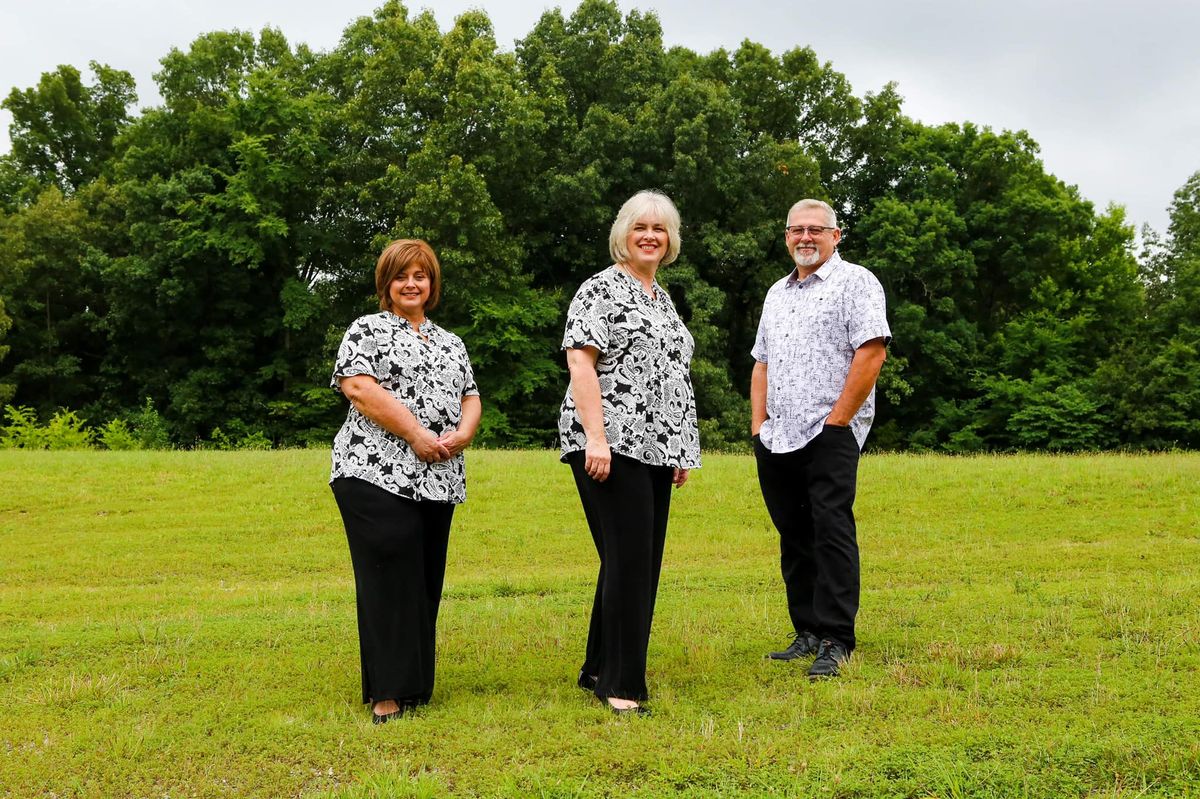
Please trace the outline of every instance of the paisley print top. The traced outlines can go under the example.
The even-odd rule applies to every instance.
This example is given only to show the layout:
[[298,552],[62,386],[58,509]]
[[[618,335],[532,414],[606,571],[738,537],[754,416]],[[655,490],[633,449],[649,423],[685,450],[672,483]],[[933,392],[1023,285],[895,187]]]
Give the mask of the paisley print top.
[[[402,402],[423,426],[437,435],[457,427],[461,419],[461,401],[464,396],[479,394],[465,347],[459,337],[427,320],[419,329],[429,340],[417,336],[408,320],[387,311],[358,318],[348,329],[339,348],[331,382],[333,388],[340,391],[339,378],[360,375],[372,376],[393,396]],[[430,464],[420,460],[407,442],[365,417],[352,403],[345,422],[333,440],[331,480],[341,477],[357,477],[392,493],[412,500],[458,503],[465,501],[465,478],[464,459],[462,453],[447,461]]]
[[[599,381],[606,438],[612,451],[649,464],[691,469],[701,466],[696,407],[689,369],[695,342],[681,321],[667,292],[654,282],[652,297],[636,279],[614,265],[585,280],[570,303],[562,347],[566,349],[591,346],[600,350],[596,366]],[[586,437],[569,385],[560,412],[559,427],[562,457],[586,448]]]

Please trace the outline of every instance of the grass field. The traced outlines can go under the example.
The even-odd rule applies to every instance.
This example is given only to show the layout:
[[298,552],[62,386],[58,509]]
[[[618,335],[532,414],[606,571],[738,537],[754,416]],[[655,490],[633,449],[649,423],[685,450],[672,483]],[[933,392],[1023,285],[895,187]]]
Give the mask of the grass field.
[[547,452],[474,452],[469,455],[469,500],[456,515],[439,636],[439,677],[433,703],[414,716],[376,728],[359,702],[352,574],[322,452],[57,453],[0,451],[0,797],[447,797],[451,796],[1200,797],[1200,455],[957,458],[886,455],[863,459],[858,510],[864,588],[857,650],[842,679],[810,685],[802,666],[762,660],[789,633],[773,533],[759,498],[750,457],[712,455],[675,499],[650,654],[651,719],[617,719],[575,686],[596,562],[567,469]]

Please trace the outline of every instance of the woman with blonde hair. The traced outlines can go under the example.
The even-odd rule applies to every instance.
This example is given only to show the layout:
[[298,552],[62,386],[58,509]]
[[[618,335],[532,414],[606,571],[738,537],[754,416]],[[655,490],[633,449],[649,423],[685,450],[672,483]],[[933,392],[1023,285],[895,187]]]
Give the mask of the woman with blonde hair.
[[609,243],[613,264],[583,282],[570,304],[562,347],[566,350],[570,381],[560,413],[561,459],[570,465],[600,562],[584,663],[577,678],[579,686],[594,693],[617,714],[645,713],[647,651],[663,553],[672,486],[684,485],[690,469],[701,466],[697,417],[689,370],[694,344],[671,299],[655,278],[658,269],[676,260],[680,250],[680,215],[671,200],[657,191],[641,191],[623,205],[611,229]]

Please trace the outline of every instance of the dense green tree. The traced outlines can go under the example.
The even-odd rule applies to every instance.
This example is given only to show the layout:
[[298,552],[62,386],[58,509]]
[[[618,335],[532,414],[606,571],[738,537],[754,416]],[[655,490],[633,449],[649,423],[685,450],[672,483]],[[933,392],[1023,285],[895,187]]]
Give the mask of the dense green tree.
[[[146,113],[126,135],[126,152],[116,168],[128,238],[103,271],[112,306],[106,322],[112,344],[110,368],[142,377],[130,391],[162,401],[181,441],[190,441],[234,420],[285,440],[304,431],[305,392],[312,387],[306,363],[323,344],[320,255],[325,234],[316,210],[323,183],[318,177],[329,156],[329,141],[319,134],[329,97],[312,89],[308,51],[293,52],[277,32],[267,29],[257,38],[247,33],[215,33],[199,38],[187,52],[171,51],[157,76],[166,106]],[[299,418],[272,418],[272,410],[298,414]]]
[[[3,297],[0,297],[0,368],[2,368],[4,360],[12,347],[3,343],[12,325],[11,319],[5,312]],[[0,404],[10,404],[15,393],[15,386],[10,383],[0,381]]]
[[1142,272],[1147,300],[1142,318],[1133,326],[1098,375],[1099,394],[1113,403],[1123,442],[1153,447],[1200,447],[1200,172],[1194,173],[1176,193],[1170,211],[1170,219],[1165,242],[1152,237]]
[[95,400],[95,386],[87,377],[96,373],[106,345],[97,328],[106,301],[89,247],[95,227],[82,203],[53,187],[44,190],[32,204],[0,220],[0,301],[14,322],[5,342],[10,355],[0,365],[0,391],[18,404],[47,415],[59,407],[81,408]]
[[[525,265],[524,233],[519,224],[508,224],[497,203],[505,202],[511,219],[518,219],[530,183],[544,170],[536,145],[545,127],[540,103],[520,86],[515,57],[497,52],[489,19],[478,11],[462,15],[443,37],[428,13],[410,21],[402,5],[393,2],[351,26],[324,73],[333,93],[346,98],[335,124],[365,146],[339,149],[334,169],[358,176],[357,194],[336,199],[360,221],[359,252],[376,252],[391,237],[423,237],[437,250],[443,266],[445,291],[436,319],[468,338],[485,399],[484,440],[500,443],[544,443],[553,421],[528,412],[530,397],[558,380],[558,370],[549,336],[559,313],[555,290],[535,287]],[[358,257],[342,282],[360,297],[371,294],[371,259]]]
[[56,186],[64,192],[69,192],[102,175],[116,153],[116,139],[129,122],[128,108],[136,101],[135,82],[130,74],[92,61],[90,67],[96,81],[91,85],[85,85],[78,70],[70,65],[59,66],[55,72],[43,74],[37,86],[22,90],[13,88],[1,105],[14,115],[10,130],[12,150],[8,157],[19,171],[40,186]]
[[276,31],[211,33],[165,56],[156,77],[164,103],[130,119],[133,84],[126,73],[93,64],[93,85],[65,66],[4,101],[14,115],[13,152],[0,157],[0,329],[10,353],[0,363],[0,395],[46,412],[65,404],[101,417],[158,407],[178,443],[266,436],[279,443],[328,440],[345,405],[327,386],[333,348],[353,317],[374,310],[373,269],[377,254],[391,237],[425,237],[442,257],[446,289],[435,319],[465,337],[484,396],[483,442],[551,446],[566,376],[559,345],[566,302],[582,280],[608,264],[607,233],[620,204],[641,188],[660,188],[674,199],[684,217],[682,257],[659,275],[698,342],[692,367],[705,447],[744,446],[751,347],[765,290],[791,268],[781,236],[785,212],[801,196],[827,198],[839,212],[845,257],[869,266],[885,285],[895,340],[883,373],[873,446],[949,450],[1197,445],[1199,177],[1177,195],[1167,238],[1136,264],[1131,231],[1118,208],[1100,212],[1045,170],[1030,136],[964,124],[927,126],[907,118],[892,84],[857,97],[844,77],[807,47],[776,54],[754,42],[706,54],[665,46],[658,17],[604,0],[584,0],[570,15],[548,10],[511,53],[498,49],[488,16],[470,10],[443,33],[430,11],[412,15],[399,0],[388,0],[371,15],[353,20],[328,54],[292,46]]
[[[1100,217],[1074,191],[1044,172],[1034,143],[1024,134],[998,134],[969,125],[933,128],[905,123],[897,141],[884,152],[887,165],[868,165],[866,171],[887,176],[888,192],[870,201],[856,226],[865,233],[865,249],[849,229],[846,248],[874,267],[888,289],[896,343],[884,379],[880,440],[890,446],[916,446],[963,450],[1012,447],[1093,448],[1112,445],[1111,422],[1099,407],[1063,399],[1067,395],[1095,396],[1090,379],[1107,350],[1096,343],[1114,340],[1136,316],[1142,299],[1131,249],[1132,233],[1117,211]],[[1058,437],[1031,432],[1073,414],[1076,433]],[[1043,402],[1051,422],[1031,424]]]

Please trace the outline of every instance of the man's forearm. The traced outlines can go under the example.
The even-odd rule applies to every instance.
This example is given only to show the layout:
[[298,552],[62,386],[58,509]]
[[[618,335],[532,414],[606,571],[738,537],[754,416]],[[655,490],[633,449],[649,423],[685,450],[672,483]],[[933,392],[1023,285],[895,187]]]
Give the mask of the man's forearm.
[[841,394],[827,418],[825,423],[844,426],[848,425],[872,391],[886,357],[886,348],[882,339],[874,339],[865,343],[856,350]]
[[757,435],[767,416],[766,404],[767,392],[767,377],[768,367],[766,363],[756,362],[752,372],[750,392],[751,414],[751,435]]

